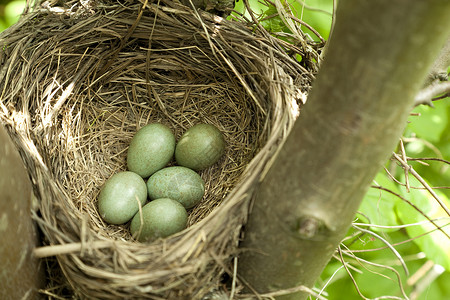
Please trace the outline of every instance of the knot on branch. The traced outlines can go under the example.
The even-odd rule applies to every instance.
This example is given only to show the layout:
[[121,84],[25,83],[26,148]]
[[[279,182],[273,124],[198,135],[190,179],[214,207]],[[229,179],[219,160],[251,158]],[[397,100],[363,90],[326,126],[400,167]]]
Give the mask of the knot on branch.
[[307,216],[309,215],[300,217],[297,221],[296,232],[302,239],[314,240],[318,239],[325,234],[329,230],[324,221],[314,216]]

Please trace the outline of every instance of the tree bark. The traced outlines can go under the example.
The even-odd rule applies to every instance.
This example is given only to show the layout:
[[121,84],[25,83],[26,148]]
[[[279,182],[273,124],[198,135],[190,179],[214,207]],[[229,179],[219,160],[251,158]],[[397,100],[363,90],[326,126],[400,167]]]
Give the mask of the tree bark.
[[[239,259],[239,275],[254,289],[260,293],[286,289],[301,285],[311,287],[315,282],[348,229],[364,195],[373,178],[394,148],[403,130],[416,94],[423,83],[433,62],[450,33],[450,2],[446,0],[412,1],[407,0],[340,0],[338,6],[336,24],[325,59],[306,104],[274,163],[264,179],[256,195],[242,246],[243,251]],[[305,293],[294,293],[278,299],[306,299]]]
[[436,80],[443,81],[447,81],[448,77],[447,70],[450,65],[450,36],[449,36],[444,46],[441,50],[437,58],[433,64],[431,69],[425,82],[425,86],[429,85],[431,83]]
[[39,265],[39,260],[33,256],[33,249],[35,248],[37,241],[36,229],[31,217],[32,193],[30,180],[15,146],[11,142],[10,138],[0,123],[0,266],[0,299],[38,299],[38,288],[42,286],[43,276],[42,270]]

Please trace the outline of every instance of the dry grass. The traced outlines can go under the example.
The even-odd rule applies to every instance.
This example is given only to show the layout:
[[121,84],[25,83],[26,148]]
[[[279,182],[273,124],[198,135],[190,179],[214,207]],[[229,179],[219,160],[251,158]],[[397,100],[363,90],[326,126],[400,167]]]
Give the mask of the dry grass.
[[[40,207],[33,215],[42,230],[44,247],[37,249],[35,254],[41,257],[56,256],[58,264],[48,259],[49,284],[42,293],[52,297],[61,297],[68,289],[79,297],[105,299],[141,298],[160,299],[198,299],[219,286],[222,273],[232,271],[231,262],[238,252],[238,244],[242,226],[246,220],[252,192],[296,117],[296,108],[305,97],[317,67],[310,55],[316,50],[303,40],[294,45],[273,37],[258,26],[244,21],[230,21],[205,13],[192,11],[180,4],[166,0],[159,4],[145,1],[66,2],[64,9],[56,9],[56,4],[39,5],[17,24],[0,35],[0,120],[6,126],[18,147],[28,169]],[[147,244],[133,241],[126,226],[107,225],[99,216],[96,207],[96,198],[103,183],[114,173],[126,169],[125,156],[130,139],[137,130],[149,122],[160,122],[170,126],[178,138],[191,125],[201,122],[214,124],[224,133],[227,145],[225,156],[217,164],[200,173],[206,183],[206,195],[200,204],[190,211],[189,227],[179,234]],[[304,56],[302,65],[294,59],[297,54]],[[69,283],[57,278],[62,271]]]

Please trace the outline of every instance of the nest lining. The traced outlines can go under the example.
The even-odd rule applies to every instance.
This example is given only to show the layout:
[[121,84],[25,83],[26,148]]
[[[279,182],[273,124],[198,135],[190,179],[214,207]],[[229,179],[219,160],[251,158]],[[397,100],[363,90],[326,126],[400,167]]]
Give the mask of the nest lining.
[[[302,49],[297,46],[287,49],[285,43],[269,36],[261,28],[190,10],[180,4],[169,1],[139,3],[104,1],[73,5],[69,2],[66,10],[50,11],[39,6],[15,26],[0,36],[2,46],[0,78],[0,118],[7,126],[21,153],[29,172],[39,204],[39,210],[33,215],[43,232],[45,244],[50,245],[40,256],[57,255],[58,263],[75,294],[83,298],[114,299],[123,298],[178,299],[199,299],[219,286],[221,274],[231,271],[227,265],[236,254],[241,226],[245,224],[252,191],[296,117],[297,100],[303,98],[309,87],[314,69],[306,69],[293,58],[297,54],[304,55],[303,66],[315,66],[313,61],[305,59],[314,49]],[[101,185],[113,174],[126,168],[126,150],[133,135],[141,127],[150,122],[160,122],[169,126],[178,138],[188,127],[201,122],[215,124],[224,134],[227,145],[225,155],[217,164],[200,173],[206,184],[206,195],[200,204],[190,211],[188,229],[171,237],[148,244],[133,241],[126,226],[107,225],[98,214],[95,201]]]

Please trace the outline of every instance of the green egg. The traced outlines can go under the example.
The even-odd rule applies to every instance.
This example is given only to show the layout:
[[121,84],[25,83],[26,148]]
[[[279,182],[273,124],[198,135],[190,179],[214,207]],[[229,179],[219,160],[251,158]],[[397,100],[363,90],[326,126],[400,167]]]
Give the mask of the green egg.
[[111,224],[122,224],[128,222],[136,213],[139,209],[139,202],[142,207],[147,199],[147,188],[144,180],[138,175],[132,172],[126,171],[124,172],[116,173],[107,180],[103,186],[98,197],[98,211],[102,218],[107,222]]
[[[182,230],[186,227],[188,215],[185,208],[177,201],[167,198],[161,198],[150,202],[142,208],[142,220],[139,211],[132,219],[130,227],[131,234],[139,241],[144,242],[153,240],[160,237],[167,237]],[[142,227],[141,228],[141,220],[142,222]]]
[[127,154],[127,165],[129,170],[138,174],[145,179],[155,172],[161,169],[169,163],[173,156],[175,148],[175,137],[171,130],[165,125],[157,123],[149,124],[141,128],[132,139]]
[[200,175],[188,168],[179,166],[175,166],[162,169],[153,174],[148,180],[147,183],[148,194],[151,199],[168,198],[178,201],[187,209],[192,207],[199,203],[203,196],[205,191],[204,182]]
[[178,143],[175,150],[175,157],[178,164],[180,165],[197,171],[202,170],[216,163],[223,154],[225,147],[225,142],[222,134],[215,126],[208,124],[198,124],[188,129],[184,134],[183,134]]

